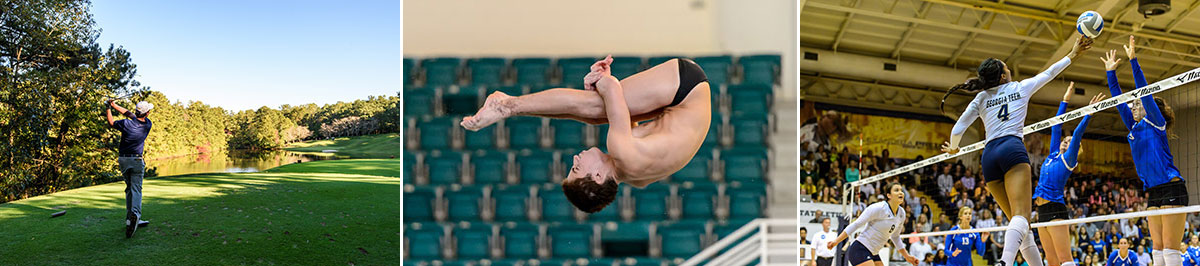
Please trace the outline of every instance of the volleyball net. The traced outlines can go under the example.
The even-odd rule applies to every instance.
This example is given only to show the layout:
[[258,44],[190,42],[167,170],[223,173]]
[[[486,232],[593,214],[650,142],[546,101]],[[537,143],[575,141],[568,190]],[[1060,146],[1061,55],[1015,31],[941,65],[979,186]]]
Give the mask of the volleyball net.
[[[1176,75],[1104,100],[1025,126],[1022,134],[1026,135],[1111,108],[1140,99],[1141,97],[1163,93],[1200,79],[1200,67]],[[960,151],[954,154],[944,153],[849,183],[844,184],[842,196],[843,212],[852,219],[854,215],[853,206],[858,203],[858,197],[855,196],[861,186],[899,175],[980,150],[986,145],[986,140],[960,147]],[[1069,220],[1032,224],[1033,228],[1063,224],[1074,224],[1119,219],[1181,213],[1200,212],[1200,206],[1144,211],[1082,218]],[[972,232],[1002,231],[1005,227],[992,227],[948,232],[935,232],[903,235],[904,237],[915,236],[931,236]],[[1181,123],[1186,128],[1200,129],[1200,122],[1194,122],[1187,119],[1176,119],[1177,129]],[[1200,142],[1191,137],[1179,141],[1188,146],[1200,146]],[[1197,100],[1189,98],[1200,98],[1189,91],[1185,96],[1191,105]],[[1181,171],[1188,171],[1184,168],[1200,168],[1196,166],[1185,166],[1193,162],[1182,162],[1185,167],[1179,167]],[[1176,117],[1181,118],[1189,117],[1192,112],[1188,111],[1182,115],[1177,112]],[[1188,149],[1187,153],[1200,153],[1200,148]],[[1173,94],[1183,95],[1177,91]]]

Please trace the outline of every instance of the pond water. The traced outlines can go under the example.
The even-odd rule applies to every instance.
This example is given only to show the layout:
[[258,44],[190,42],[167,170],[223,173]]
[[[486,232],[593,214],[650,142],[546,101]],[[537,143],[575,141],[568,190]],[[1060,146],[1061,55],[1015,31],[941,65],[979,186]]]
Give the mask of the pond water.
[[147,171],[154,169],[158,176],[166,176],[205,173],[222,173],[257,172],[276,167],[281,165],[319,160],[339,159],[333,155],[293,152],[287,151],[251,152],[234,150],[218,152],[149,160],[147,162]]

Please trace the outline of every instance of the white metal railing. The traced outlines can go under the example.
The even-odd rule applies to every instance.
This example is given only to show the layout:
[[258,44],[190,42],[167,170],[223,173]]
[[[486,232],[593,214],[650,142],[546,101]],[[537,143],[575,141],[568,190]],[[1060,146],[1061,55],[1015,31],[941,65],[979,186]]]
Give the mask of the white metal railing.
[[[757,259],[759,265],[797,265],[798,239],[797,230],[798,222],[794,219],[773,219],[761,218],[753,220],[682,263],[681,266],[710,265],[746,265]],[[730,248],[721,252],[728,247]]]

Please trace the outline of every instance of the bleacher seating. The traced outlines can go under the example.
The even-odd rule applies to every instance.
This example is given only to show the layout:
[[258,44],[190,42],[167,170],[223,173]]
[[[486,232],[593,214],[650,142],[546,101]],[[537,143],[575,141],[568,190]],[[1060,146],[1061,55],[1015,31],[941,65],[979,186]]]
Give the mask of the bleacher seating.
[[[539,58],[404,58],[404,127],[408,133],[404,153],[404,265],[584,265],[671,265],[689,257],[753,219],[765,216],[770,182],[766,181],[773,117],[771,104],[779,73],[779,55],[733,56],[732,55],[692,57],[708,74],[713,100],[713,116],[707,137],[695,156],[685,167],[668,178],[640,189],[623,183],[616,201],[600,212],[588,214],[576,210],[566,198],[560,184],[578,151],[594,146],[606,151],[608,125],[590,125],[576,121],[535,117],[514,117],[474,132],[457,126],[463,117],[473,114],[490,93],[498,91],[515,96],[556,88],[582,88],[582,78],[598,57]],[[614,56],[613,75],[624,78],[682,55]]]

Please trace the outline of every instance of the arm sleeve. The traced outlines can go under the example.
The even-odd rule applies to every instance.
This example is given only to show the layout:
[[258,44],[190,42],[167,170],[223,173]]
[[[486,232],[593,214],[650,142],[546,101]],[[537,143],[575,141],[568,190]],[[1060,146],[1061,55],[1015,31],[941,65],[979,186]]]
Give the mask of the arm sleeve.
[[982,240],[982,237],[979,237],[975,238],[975,252],[981,256],[984,256],[985,244]]
[[1134,58],[1129,60],[1131,64],[1131,68],[1132,72],[1135,82],[1135,86],[1138,88],[1144,87],[1148,85],[1143,72],[1140,67],[1140,65],[1137,59],[1138,58]]
[[[979,116],[978,99],[977,101],[978,97],[970,103],[959,118],[955,124],[950,135],[955,136],[960,136],[964,134],[967,129]],[[957,147],[957,143],[951,143],[953,147]]]
[[1111,253],[1106,262],[1106,265],[1114,265],[1117,254],[1120,251],[1115,251]]
[[941,250],[948,252],[947,255],[952,251],[952,244],[954,241],[954,234],[949,234],[951,235],[947,235],[945,240],[943,244],[942,242]]
[[1068,67],[1071,63],[1071,59],[1065,56],[1047,69],[1033,77],[1021,81],[1020,84],[1022,93],[1022,97],[1030,97],[1051,80]]
[[[1110,90],[1110,95],[1113,97],[1120,96],[1123,92],[1118,81],[1115,71],[1106,71],[1106,77],[1108,86]],[[1119,113],[1128,130],[1131,130],[1133,125],[1136,121],[1133,120],[1132,114],[1127,104],[1118,104],[1117,107]]]
[[132,110],[128,110],[122,115],[124,115],[130,119],[137,119],[136,115],[135,114]]
[[892,241],[894,246],[895,246],[899,249],[904,249],[906,245],[900,240],[900,234],[903,229],[902,230],[904,221],[907,217],[902,217],[900,224],[896,225],[898,230],[894,230],[891,235],[891,241]]
[[1084,133],[1089,122],[1091,117],[1092,116],[1088,115],[1083,117],[1081,121],[1077,126],[1073,134],[1072,142],[1068,144],[1067,154],[1064,154],[1064,160],[1073,170],[1077,163],[1078,151],[1081,144],[1083,133]]
[[[1051,153],[1056,149],[1053,148],[1061,142],[1062,134],[1061,128],[1063,124],[1056,124],[1051,127],[1051,139],[1049,145]],[[1066,110],[1068,102],[1061,102],[1055,116],[1062,115]]]

